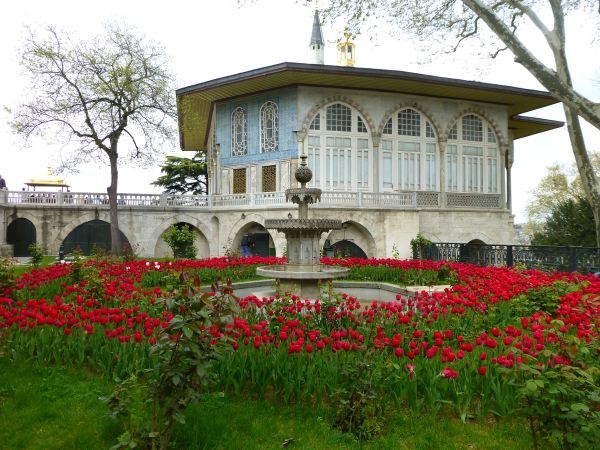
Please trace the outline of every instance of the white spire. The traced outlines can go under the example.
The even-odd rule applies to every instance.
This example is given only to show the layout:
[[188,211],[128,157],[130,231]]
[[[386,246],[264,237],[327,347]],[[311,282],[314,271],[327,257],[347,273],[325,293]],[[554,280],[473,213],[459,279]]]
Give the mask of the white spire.
[[324,48],[325,44],[323,38],[318,11],[319,10],[315,10],[310,44],[311,60],[312,64],[324,64]]

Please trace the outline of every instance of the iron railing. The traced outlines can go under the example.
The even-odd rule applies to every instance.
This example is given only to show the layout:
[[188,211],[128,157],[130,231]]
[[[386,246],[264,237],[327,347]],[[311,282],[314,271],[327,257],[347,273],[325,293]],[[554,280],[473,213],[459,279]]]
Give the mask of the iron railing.
[[[470,263],[482,266],[512,266],[520,264],[528,268],[547,270],[586,273],[595,273],[600,271],[600,248],[567,246],[503,245],[466,244],[456,243],[433,243],[423,249],[422,258],[441,261],[453,261]],[[413,257],[419,258],[416,248]]]

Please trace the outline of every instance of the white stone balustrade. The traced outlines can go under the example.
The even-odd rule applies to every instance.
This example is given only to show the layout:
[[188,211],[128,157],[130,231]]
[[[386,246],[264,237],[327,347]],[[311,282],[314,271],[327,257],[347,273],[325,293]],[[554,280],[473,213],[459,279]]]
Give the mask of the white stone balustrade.
[[[492,194],[460,193],[448,193],[446,205],[442,205],[440,192],[386,192],[382,193],[337,191],[322,191],[321,202],[313,205],[317,208],[354,208],[391,209],[438,209],[444,207],[448,209],[502,209],[501,195]],[[118,208],[149,208],[190,208],[194,209],[231,208],[235,209],[260,208],[271,206],[289,208],[284,192],[265,192],[261,193],[216,195],[133,194],[118,194]],[[81,206],[108,207],[109,202],[107,193],[70,192],[0,191],[0,205],[31,205],[68,207]]]

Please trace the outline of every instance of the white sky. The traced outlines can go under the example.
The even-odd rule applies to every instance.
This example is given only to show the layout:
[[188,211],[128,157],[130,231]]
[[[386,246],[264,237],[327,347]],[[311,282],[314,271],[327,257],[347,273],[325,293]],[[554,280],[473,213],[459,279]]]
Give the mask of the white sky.
[[[282,62],[309,62],[308,46],[312,25],[313,10],[291,0],[259,0],[239,8],[235,0],[205,0],[168,2],[151,0],[105,0],[97,4],[68,0],[28,0],[17,2],[5,2],[0,20],[0,107],[15,107],[24,88],[24,78],[19,67],[19,53],[25,26],[55,25],[73,30],[76,35],[84,38],[101,32],[103,23],[113,20],[124,21],[164,47],[171,63],[171,70],[177,78],[177,87],[183,87],[223,76]],[[413,42],[387,37],[383,31],[374,44],[367,36],[357,38],[357,66],[408,71],[536,89],[543,89],[530,74],[506,54],[494,61],[477,56],[467,48],[434,63],[416,64],[425,58],[416,51]],[[513,209],[517,223],[525,221],[525,206],[529,195],[546,171],[546,167],[555,163],[571,164],[573,158],[565,127],[556,130],[516,141],[513,171]],[[0,170],[10,189],[20,190],[26,181],[46,175],[48,166],[56,167],[61,148],[40,140],[27,147],[20,138],[12,134],[8,125],[8,115],[3,109],[0,113],[0,143],[2,151]],[[572,20],[573,27],[568,29],[569,57],[575,83],[580,91],[596,101],[600,100],[600,52],[592,50],[584,16]],[[99,160],[81,168],[79,174],[63,174],[75,192],[104,192],[110,180],[108,166]],[[119,191],[126,193],[148,193],[160,190],[148,184],[160,175],[160,161],[151,169],[120,168]],[[327,41],[325,63],[336,64],[335,41],[341,35],[342,27],[334,27],[326,24],[322,30]],[[557,120],[564,120],[560,105],[533,112],[527,115]],[[588,149],[600,151],[600,132],[584,123]],[[167,154],[184,155],[175,142],[172,149],[164,149]]]

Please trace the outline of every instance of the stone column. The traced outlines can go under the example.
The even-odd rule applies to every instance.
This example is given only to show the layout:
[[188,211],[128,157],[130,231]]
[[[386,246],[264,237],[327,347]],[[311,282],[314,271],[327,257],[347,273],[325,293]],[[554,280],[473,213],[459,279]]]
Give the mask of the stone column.
[[505,200],[505,205],[508,210],[512,213],[512,191],[511,170],[514,160],[514,144],[511,138],[508,148],[505,149],[505,158],[504,158],[506,166],[506,180],[504,176],[504,171],[502,171],[503,176],[502,179],[502,184],[503,200]]
[[447,143],[447,137],[439,137],[439,168],[440,178],[439,182],[440,184],[439,188],[440,196],[440,207],[446,207],[446,161],[445,159]]
[[379,150],[381,139],[381,134],[379,133],[373,132],[371,136],[373,145],[372,160],[373,158],[373,169],[372,192],[377,193],[379,192],[380,182],[379,166],[380,166]]
[[[6,215],[7,215],[8,208],[2,208],[0,214],[0,246],[7,244],[6,239],[6,235],[8,223]],[[5,194],[5,192],[0,192],[0,195]]]
[[212,184],[213,184],[213,192],[210,192],[210,194],[222,194],[221,189],[220,182],[221,178],[219,161],[220,159],[220,144],[216,144],[214,149],[214,153],[212,159],[212,168],[214,180]]

